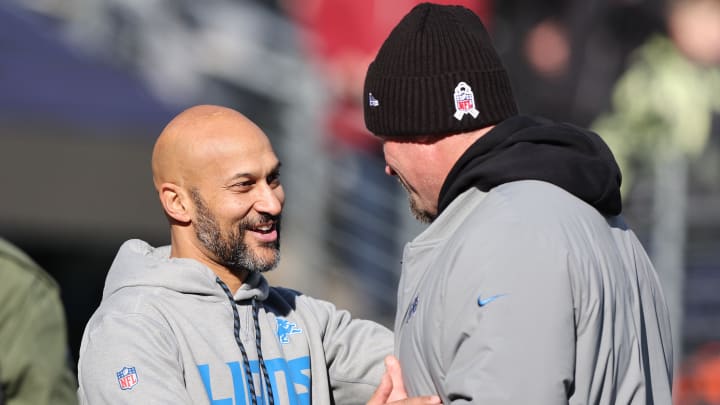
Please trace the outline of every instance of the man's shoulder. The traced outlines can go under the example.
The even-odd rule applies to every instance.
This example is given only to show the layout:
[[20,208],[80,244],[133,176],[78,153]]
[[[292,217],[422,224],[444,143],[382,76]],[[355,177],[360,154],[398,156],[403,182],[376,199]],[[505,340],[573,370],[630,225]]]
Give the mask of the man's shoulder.
[[113,336],[119,339],[126,339],[133,337],[129,340],[141,339],[142,336],[173,336],[176,332],[172,325],[172,313],[166,310],[169,305],[158,305],[158,297],[151,294],[128,294],[116,293],[109,297],[104,298],[95,310],[85,326],[84,338]]
[[567,217],[591,219],[605,223],[604,217],[599,211],[576,196],[561,187],[548,182],[533,180],[522,180],[506,183],[496,187],[488,192],[482,203],[476,205],[473,211],[472,217],[482,216],[484,220],[501,221],[518,227],[535,228],[553,224]]
[[281,286],[269,286],[270,294],[275,294],[285,298],[296,297],[304,294],[297,290]]
[[288,288],[274,286],[270,288],[270,292],[266,302],[273,310],[283,314],[288,314],[295,311],[298,315],[305,317],[305,316],[317,319],[324,319],[329,316],[331,317],[339,314],[343,314],[347,311],[338,308],[331,302],[322,298],[308,295],[296,290]]
[[322,305],[327,302],[317,297],[311,296],[297,290],[280,286],[271,286],[269,290],[268,302],[275,307],[284,307],[289,308],[294,311],[302,311],[308,306],[313,307],[318,305]]
[[555,251],[566,249],[567,241],[577,235],[584,235],[588,230],[603,231],[609,229],[608,220],[593,207],[559,187],[547,182],[532,180],[523,180],[508,183],[498,186],[486,193],[482,192],[469,193],[463,204],[468,212],[462,215],[463,219],[447,239],[449,246],[457,246],[453,249],[467,248],[474,252],[480,246],[495,246],[504,251],[511,253],[520,247],[526,249],[531,246]]
[[162,293],[160,288],[151,286],[129,286],[117,290],[103,298],[88,322],[88,327],[92,329],[108,323],[112,324],[129,322],[133,319],[141,319],[161,325],[166,325],[172,312],[182,311],[176,304],[169,300],[166,294]]

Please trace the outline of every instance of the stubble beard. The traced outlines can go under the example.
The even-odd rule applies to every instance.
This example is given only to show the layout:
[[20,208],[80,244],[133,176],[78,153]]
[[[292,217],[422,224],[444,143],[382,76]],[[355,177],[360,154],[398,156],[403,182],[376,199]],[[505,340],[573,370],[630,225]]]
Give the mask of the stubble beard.
[[420,209],[416,200],[412,195],[408,194],[408,198],[410,210],[415,219],[424,224],[429,224],[433,222],[435,218],[435,216],[426,210]]
[[[248,218],[243,219],[237,227],[224,237],[215,217],[203,202],[202,198],[196,190],[191,190],[192,198],[197,208],[197,217],[195,221],[195,228],[196,236],[206,249],[214,255],[217,262],[232,271],[236,272],[247,271],[260,273],[269,271],[277,267],[280,257],[279,249],[280,217],[274,217],[264,213],[258,220],[252,220]],[[269,249],[273,252],[269,258],[262,257],[256,254],[244,240],[244,234],[257,223],[270,221],[275,219],[275,226],[278,236],[275,241],[262,243],[258,249]]]
[[406,191],[408,197],[409,207],[411,212],[415,219],[424,224],[429,224],[433,222],[436,217],[435,215],[428,211],[420,208],[417,200],[417,196],[410,190],[409,186],[405,184],[405,182],[398,177],[398,181]]

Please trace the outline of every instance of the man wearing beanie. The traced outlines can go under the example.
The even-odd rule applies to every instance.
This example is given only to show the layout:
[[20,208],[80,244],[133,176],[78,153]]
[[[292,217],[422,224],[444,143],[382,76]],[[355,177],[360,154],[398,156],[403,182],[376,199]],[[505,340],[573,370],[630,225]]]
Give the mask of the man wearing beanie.
[[507,74],[480,19],[466,8],[423,3],[411,10],[390,33],[368,70],[364,88],[365,126],[382,140],[387,174],[396,177],[408,192],[412,213],[430,226],[405,247],[395,323],[395,351],[403,370],[409,396],[438,394],[444,403],[517,404],[670,404],[673,362],[668,311],[655,270],[633,232],[627,228],[621,216],[620,172],[611,152],[598,135],[578,127],[518,115]]

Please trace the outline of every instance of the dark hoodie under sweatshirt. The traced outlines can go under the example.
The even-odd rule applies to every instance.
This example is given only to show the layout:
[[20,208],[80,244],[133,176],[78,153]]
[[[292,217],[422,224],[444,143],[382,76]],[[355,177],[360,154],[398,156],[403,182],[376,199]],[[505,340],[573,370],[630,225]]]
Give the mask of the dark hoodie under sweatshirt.
[[438,215],[459,195],[472,186],[486,192],[499,185],[518,180],[540,180],[556,185],[591,205],[604,215],[614,216],[620,214],[622,210],[620,191],[621,179],[620,170],[609,148],[597,134],[567,123],[557,123],[539,118],[524,116],[516,116],[502,122],[475,142],[461,157],[451,170],[442,187],[439,198]]

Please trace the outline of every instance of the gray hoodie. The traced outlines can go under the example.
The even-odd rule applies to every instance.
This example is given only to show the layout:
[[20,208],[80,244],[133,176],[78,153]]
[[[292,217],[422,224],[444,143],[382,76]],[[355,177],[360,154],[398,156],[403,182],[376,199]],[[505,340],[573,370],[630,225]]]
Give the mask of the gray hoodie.
[[383,358],[392,352],[392,332],[370,321],[351,319],[348,312],[336,309],[332,304],[283,288],[270,287],[263,276],[254,272],[231,299],[227,289],[211,270],[194,260],[169,258],[169,247],[154,248],[139,240],[130,240],[122,246],[108,274],[101,303],[86,327],[82,341],[78,369],[80,402],[86,404],[217,404],[222,405],[270,403],[270,393],[275,404],[344,404],[365,403],[379,382],[384,371]]

